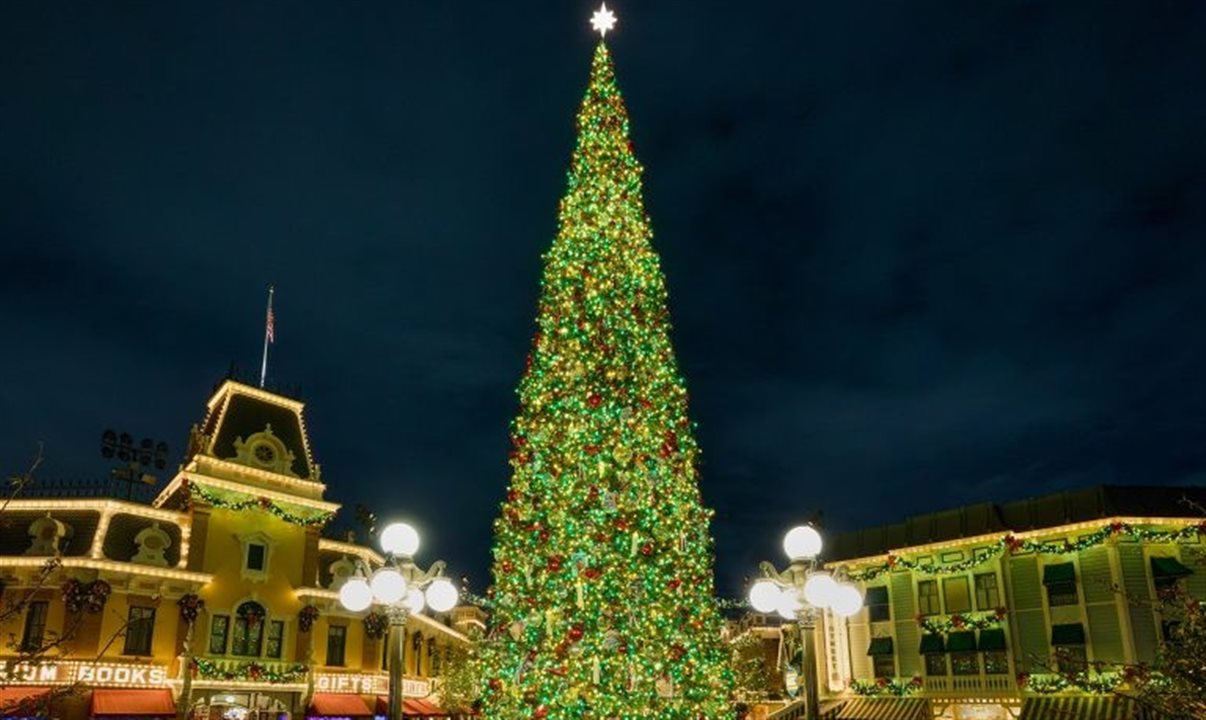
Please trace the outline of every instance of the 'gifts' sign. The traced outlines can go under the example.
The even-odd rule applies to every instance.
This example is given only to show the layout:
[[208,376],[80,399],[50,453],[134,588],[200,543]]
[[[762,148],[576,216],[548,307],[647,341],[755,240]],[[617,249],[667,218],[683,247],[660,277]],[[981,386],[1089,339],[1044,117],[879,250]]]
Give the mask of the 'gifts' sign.
[[[388,676],[381,674],[327,673],[317,673],[315,677],[315,687],[317,692],[327,693],[369,695],[387,695],[389,690]],[[431,693],[430,680],[415,678],[403,678],[403,695],[409,697],[425,697]]]

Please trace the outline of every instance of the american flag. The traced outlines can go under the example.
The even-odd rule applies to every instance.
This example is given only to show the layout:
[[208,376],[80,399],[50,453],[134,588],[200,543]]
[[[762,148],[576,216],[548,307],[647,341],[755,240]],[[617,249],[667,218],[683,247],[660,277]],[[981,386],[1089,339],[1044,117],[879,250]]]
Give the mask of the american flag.
[[266,338],[268,343],[274,343],[274,314],[270,305],[267,310],[266,325]]

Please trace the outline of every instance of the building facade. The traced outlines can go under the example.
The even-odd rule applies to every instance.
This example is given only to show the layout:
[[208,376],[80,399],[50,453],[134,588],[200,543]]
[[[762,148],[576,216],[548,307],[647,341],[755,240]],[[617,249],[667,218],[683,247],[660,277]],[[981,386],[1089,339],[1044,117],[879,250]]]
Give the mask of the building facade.
[[[1164,616],[1160,596],[1171,588],[1206,601],[1206,488],[1099,487],[1004,504],[983,504],[910,518],[906,522],[835,536],[826,549],[827,569],[856,582],[865,594],[863,610],[844,621],[824,612],[815,633],[822,715],[830,720],[1124,720],[1141,715],[1141,708],[1111,691],[1126,688],[1118,666],[1152,662],[1177,618]],[[751,706],[750,717],[789,720],[805,715],[795,682],[799,660],[796,624],[750,614],[730,628],[735,638],[753,632],[779,645],[767,670],[784,679],[769,695],[785,694],[787,699]]]
[[[321,530],[340,506],[327,499],[320,466],[313,459],[301,402],[229,380],[210,397],[203,421],[192,429],[184,463],[150,504],[108,499],[29,498],[11,500],[0,514],[0,580],[3,584],[0,636],[11,640],[0,648],[0,710],[9,715],[75,718],[179,716],[208,720],[255,720],[311,716],[364,717],[383,714],[379,699],[388,693],[384,617],[379,608],[360,613],[346,612],[337,600],[339,587],[358,570],[379,567],[384,559],[370,547],[322,537]],[[467,632],[483,623],[479,609],[461,606],[443,618],[413,613],[406,627],[404,685],[407,714],[421,716],[440,712],[438,681],[454,648],[469,643]]]
[[828,551],[829,567],[859,582],[866,596],[863,611],[845,621],[826,616],[818,641],[823,692],[848,700],[834,714],[842,719],[896,717],[991,720],[1133,716],[1135,708],[1109,692],[1122,681],[1117,665],[1151,662],[1175,618],[1161,616],[1160,592],[1177,587],[1198,599],[1206,599],[1206,522],[1201,509],[1206,500],[1204,489],[1101,487],[1000,505],[984,504],[909,519],[904,523],[838,536]]

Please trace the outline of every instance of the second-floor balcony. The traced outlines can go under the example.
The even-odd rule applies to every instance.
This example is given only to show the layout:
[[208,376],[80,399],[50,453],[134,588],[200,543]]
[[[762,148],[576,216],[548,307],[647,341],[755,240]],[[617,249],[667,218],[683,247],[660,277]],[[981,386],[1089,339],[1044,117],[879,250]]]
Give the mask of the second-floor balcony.
[[1020,695],[1016,680],[1011,676],[1006,674],[974,675],[929,676],[922,678],[922,693],[931,696],[962,696],[975,695],[985,697],[1014,697]]

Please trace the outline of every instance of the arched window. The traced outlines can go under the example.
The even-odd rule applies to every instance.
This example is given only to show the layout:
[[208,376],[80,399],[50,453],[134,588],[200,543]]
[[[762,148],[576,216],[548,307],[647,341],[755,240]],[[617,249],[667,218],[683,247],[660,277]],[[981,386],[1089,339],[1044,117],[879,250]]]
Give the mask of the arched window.
[[231,648],[231,655],[259,657],[262,651],[262,642],[264,633],[265,611],[262,605],[253,601],[248,601],[240,605],[237,609],[234,624]]

